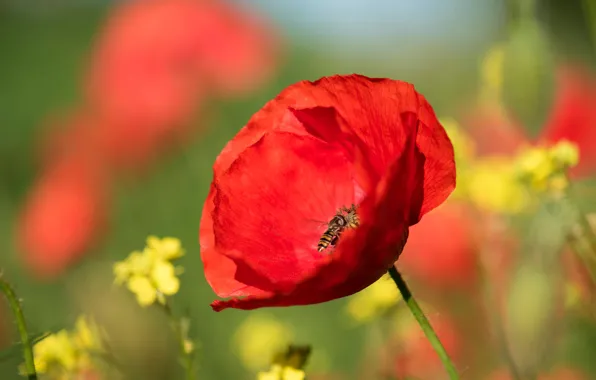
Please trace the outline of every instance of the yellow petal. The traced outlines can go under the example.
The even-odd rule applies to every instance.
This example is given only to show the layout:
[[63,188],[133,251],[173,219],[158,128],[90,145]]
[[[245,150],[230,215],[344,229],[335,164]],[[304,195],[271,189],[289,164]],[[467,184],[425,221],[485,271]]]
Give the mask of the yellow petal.
[[283,370],[283,368],[279,365],[276,364],[272,365],[270,370],[266,372],[259,372],[258,375],[258,380],[279,380],[281,377]]
[[513,213],[521,211],[529,205],[530,200],[524,188],[517,179],[513,162],[503,157],[490,157],[477,161],[474,165],[469,174],[468,181],[468,190],[470,199],[474,204],[480,208],[490,211],[506,213]]
[[505,57],[505,50],[503,45],[497,44],[490,49],[483,58],[481,65],[481,93],[483,97],[493,99],[500,99],[503,83],[503,68]]
[[195,347],[193,342],[190,339],[186,338],[183,343],[184,352],[187,354],[189,354],[193,352]]
[[115,277],[115,278],[114,282],[119,285],[123,284],[128,278],[129,277],[131,273],[128,262],[126,261],[118,261],[113,264],[113,273]]
[[176,238],[171,237],[167,237],[160,239],[154,236],[149,236],[147,239],[147,247],[152,249],[156,251],[158,259],[168,260],[172,260],[180,257],[184,255],[180,240]]
[[152,272],[152,279],[156,285],[156,288],[161,292],[166,295],[172,295],[177,293],[179,289],[180,285],[179,281],[175,274],[175,269],[171,262],[160,260],[155,262]]
[[269,364],[271,358],[274,353],[287,345],[293,339],[293,334],[290,326],[282,322],[272,315],[265,312],[252,312],[239,327],[234,335],[232,343],[233,350],[236,351],[242,362],[245,367],[252,370],[256,370]]
[[351,297],[347,306],[347,312],[356,322],[363,323],[369,322],[383,313],[398,303],[401,298],[395,284],[384,276],[378,280],[367,288]]
[[284,367],[282,372],[282,376],[281,378],[285,380],[304,380],[305,378],[305,372],[291,367]]
[[57,361],[64,369],[68,371],[74,369],[76,366],[76,353],[69,335],[67,331],[63,330],[56,334],[56,339],[54,342],[55,346],[51,349],[53,354]]
[[141,306],[148,306],[154,303],[156,299],[157,295],[157,291],[151,282],[147,277],[139,276],[132,276],[128,282],[128,287],[130,291],[136,295],[137,301]]
[[551,154],[554,160],[562,166],[567,167],[573,167],[577,165],[579,161],[579,149],[577,145],[573,143],[566,140],[561,140],[551,148]]
[[89,318],[84,315],[82,315],[77,318],[75,325],[75,329],[73,333],[73,340],[79,349],[83,349],[87,350],[91,349],[96,351],[101,350],[102,346],[101,338],[98,327],[93,320]]
[[138,275],[146,275],[150,272],[153,260],[153,257],[150,251],[144,250],[143,252],[137,251],[132,252],[127,259],[127,260],[131,274]]

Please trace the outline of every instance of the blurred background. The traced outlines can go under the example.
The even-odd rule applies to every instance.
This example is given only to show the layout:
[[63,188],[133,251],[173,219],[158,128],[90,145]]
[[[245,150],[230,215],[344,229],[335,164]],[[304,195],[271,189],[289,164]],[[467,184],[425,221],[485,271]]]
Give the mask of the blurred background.
[[[588,220],[596,199],[591,172],[596,166],[596,83],[593,71],[596,54],[596,1],[506,0],[498,1],[442,0],[398,1],[152,0],[136,1],[0,0],[0,269],[21,297],[31,333],[73,329],[78,315],[91,313],[111,338],[112,352],[126,364],[129,378],[183,378],[176,359],[176,345],[162,312],[139,306],[131,294],[113,284],[112,264],[144,246],[147,235],[179,237],[187,253],[177,263],[184,268],[179,292],[172,298],[174,312],[190,316],[190,336],[195,343],[199,379],[257,379],[257,372],[268,370],[271,356],[286,343],[311,344],[314,351],[305,369],[310,379],[443,379],[440,364],[391,288],[383,280],[362,294],[314,306],[214,313],[209,305],[216,297],[204,279],[198,241],[199,220],[212,177],[212,164],[223,147],[263,104],[293,82],[339,73],[354,73],[411,81],[433,106],[454,141],[459,168],[457,194],[417,225],[399,264],[466,379],[508,379],[510,366],[522,374],[519,379],[596,379],[596,326],[589,265],[577,259],[571,243],[574,227],[561,203],[518,187],[510,181],[520,149],[568,139],[579,146],[579,164],[571,173],[574,193],[573,204]],[[0,344],[9,350],[18,339],[8,307],[0,308]],[[0,360],[1,379],[19,378],[17,367],[23,361],[18,351]]]

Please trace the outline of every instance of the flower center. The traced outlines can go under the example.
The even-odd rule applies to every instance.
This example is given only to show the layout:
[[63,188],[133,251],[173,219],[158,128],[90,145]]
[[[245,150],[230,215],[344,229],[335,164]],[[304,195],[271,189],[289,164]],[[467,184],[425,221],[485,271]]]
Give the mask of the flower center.
[[344,207],[340,208],[330,221],[328,222],[326,231],[322,235],[318,243],[317,248],[318,252],[321,252],[327,249],[330,245],[335,246],[341,234],[345,229],[358,227],[360,222],[356,211],[357,207],[353,203],[350,208]]

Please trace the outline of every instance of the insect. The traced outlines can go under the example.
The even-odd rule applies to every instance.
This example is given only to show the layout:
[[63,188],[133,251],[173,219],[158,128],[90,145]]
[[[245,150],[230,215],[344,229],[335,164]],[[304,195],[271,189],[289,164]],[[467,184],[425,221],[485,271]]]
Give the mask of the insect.
[[318,252],[322,252],[330,246],[335,246],[342,232],[347,228],[356,228],[359,224],[359,219],[356,212],[357,206],[353,205],[350,208],[342,207],[330,221],[327,225],[327,228],[319,240],[317,247]]
[[274,356],[273,361],[274,364],[277,364],[283,367],[289,367],[297,369],[302,369],[305,365],[311,353],[312,349],[310,345],[289,345],[286,350],[279,352]]

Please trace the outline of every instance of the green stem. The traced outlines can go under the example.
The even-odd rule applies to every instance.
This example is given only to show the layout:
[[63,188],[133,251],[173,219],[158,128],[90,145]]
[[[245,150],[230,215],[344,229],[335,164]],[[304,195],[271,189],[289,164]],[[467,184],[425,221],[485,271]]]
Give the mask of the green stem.
[[[567,194],[576,213],[578,221],[575,233],[572,229],[567,239],[570,247],[576,254],[584,264],[592,280],[593,284],[596,284],[596,234],[590,222],[586,213],[579,207],[572,191],[571,187],[567,190]],[[596,6],[593,6],[593,10],[596,11]]]
[[169,304],[166,302],[163,306],[163,308],[169,318],[177,340],[179,345],[180,354],[182,361],[182,365],[185,370],[187,380],[194,380],[195,378],[193,370],[193,355],[191,351],[191,353],[187,352],[186,347],[185,337],[183,336],[182,329],[180,324],[180,320],[174,316],[173,312]]
[[37,376],[35,368],[33,350],[30,338],[27,329],[25,319],[20,302],[17,297],[13,289],[8,282],[1,278],[0,279],[0,289],[5,295],[15,317],[21,340],[25,364],[25,369],[29,380],[33,380],[37,379]]
[[389,269],[389,274],[395,283],[401,294],[403,299],[425,334],[430,343],[442,362],[451,380],[459,380],[459,375],[454,365],[449,356],[427,318],[421,309],[398,270],[394,266]]

